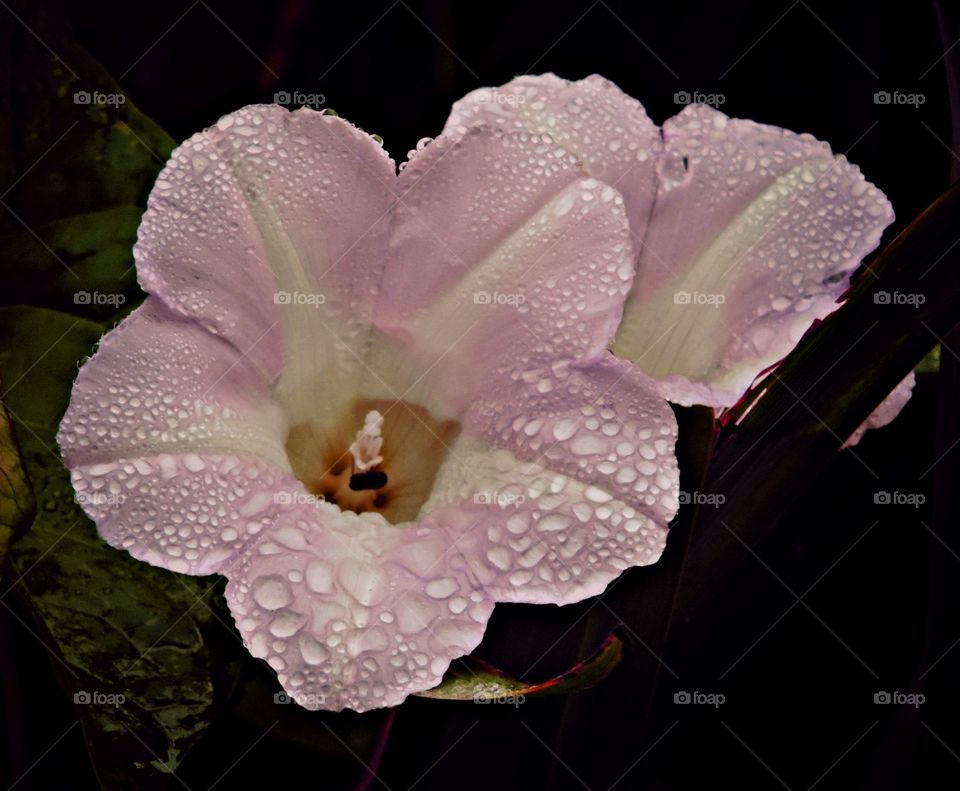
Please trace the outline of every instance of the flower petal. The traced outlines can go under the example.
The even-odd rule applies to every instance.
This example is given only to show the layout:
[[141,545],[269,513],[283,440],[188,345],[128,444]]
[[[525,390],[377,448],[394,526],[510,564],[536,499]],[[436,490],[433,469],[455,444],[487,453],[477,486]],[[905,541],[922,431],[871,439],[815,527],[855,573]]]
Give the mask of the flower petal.
[[432,500],[425,507],[425,524],[443,523],[455,535],[464,557],[489,594],[498,601],[567,604],[602,592],[625,568],[656,562],[664,547],[668,524],[678,509],[679,475],[674,450],[677,434],[675,416],[650,379],[629,363],[610,357],[586,365],[567,368],[500,394],[500,400],[480,400],[466,418],[463,432],[438,476]]
[[910,399],[915,383],[915,374],[912,370],[852,434],[844,444],[844,447],[851,447],[857,445],[867,431],[885,426],[892,422],[899,414]]
[[227,600],[246,645],[253,655],[265,659],[276,672],[288,695],[305,708],[361,711],[400,704],[410,693],[430,689],[439,683],[451,660],[468,653],[479,643],[493,606],[465,573],[456,548],[445,531],[423,527],[397,529],[377,515],[358,515],[324,504],[309,504],[285,513],[256,546],[228,571]]
[[273,489],[289,469],[284,448],[286,424],[259,372],[233,347],[151,297],[103,339],[96,353],[81,369],[57,438],[66,464],[70,468],[78,500],[107,542],[153,564],[180,572],[203,574],[216,570],[264,525],[258,519],[273,501]]
[[[814,321],[835,310],[837,297],[847,288],[847,276],[875,246],[894,215],[886,198],[843,157],[810,136],[726,116],[703,105],[692,105],[664,124],[665,149],[658,163],[659,187],[635,282],[613,350],[664,382],[664,395],[681,403],[732,404],[760,371],[782,358]],[[690,383],[709,386],[706,398]]]
[[640,103],[620,90],[616,85],[596,74],[574,83],[551,74],[536,76],[521,76],[498,88],[483,88],[473,91],[454,104],[443,131],[443,135],[458,136],[479,122],[548,136],[581,159],[590,175],[616,188],[623,196],[632,232],[642,239],[649,218],[656,190],[655,162],[661,146],[661,134]]
[[601,355],[612,337],[633,274],[629,236],[620,195],[614,189],[588,177],[574,156],[546,138],[476,126],[459,138],[441,137],[417,154],[401,174],[402,198],[396,210],[391,258],[378,311],[378,324],[420,355],[419,374],[429,369],[427,383],[436,398],[448,401],[453,412],[466,407],[475,394],[498,384],[497,375],[536,368],[558,360]]
[[192,317],[244,353],[271,381],[284,374],[278,393],[291,407],[332,403],[331,413],[340,408],[335,396],[345,388],[318,393],[319,381],[330,382],[335,370],[340,384],[362,375],[361,359],[369,339],[371,315],[383,269],[396,177],[393,163],[376,141],[341,119],[303,108],[294,112],[272,105],[252,105],[222,118],[216,125],[190,138],[175,151],[152,191],[134,252],[143,289],[162,298],[176,313]]

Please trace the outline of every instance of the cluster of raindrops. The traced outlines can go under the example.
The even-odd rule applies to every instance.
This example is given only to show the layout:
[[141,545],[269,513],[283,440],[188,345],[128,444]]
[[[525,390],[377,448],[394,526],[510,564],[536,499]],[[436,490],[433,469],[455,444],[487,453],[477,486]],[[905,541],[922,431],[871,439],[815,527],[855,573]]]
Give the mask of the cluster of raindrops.
[[[271,402],[266,387],[257,388],[237,354],[191,323],[179,318],[150,300],[131,317],[103,339],[92,364],[83,367],[73,390],[71,407],[61,425],[59,443],[68,465],[177,452],[185,446],[197,452],[230,448],[263,458],[283,468],[286,464],[282,444],[285,422],[280,408]],[[247,412],[256,412],[256,420],[241,412],[239,405],[243,403]]]
[[223,570],[231,560],[272,524],[276,514],[276,494],[290,484],[290,476],[264,463],[245,457],[222,455],[161,454],[148,458],[125,459],[75,467],[70,473],[78,501],[96,522],[101,535],[113,545],[128,551],[137,559],[181,573],[202,574]]
[[660,134],[640,103],[624,94],[612,83],[597,75],[572,83],[550,74],[535,78],[521,77],[499,88],[480,88],[455,103],[444,130],[445,134],[460,133],[479,121],[499,123],[505,127],[548,134],[560,145],[577,155],[591,176],[606,181],[624,194],[629,208],[641,215],[648,205],[653,186],[653,175],[649,166],[655,159],[660,147]]
[[404,171],[412,161],[432,143],[433,143],[434,139],[430,137],[422,137],[416,144],[415,148],[408,151],[406,160],[400,164],[399,169],[400,172]]
[[633,280],[632,251],[622,197],[610,186],[592,179],[583,179],[563,192],[547,206],[547,211],[566,220],[551,232],[552,219],[543,223],[546,233],[530,228],[531,271],[526,276],[532,284],[526,295],[530,313],[524,320],[528,339],[543,347],[540,354],[531,354],[521,362],[526,370],[560,358],[576,358],[589,355],[606,346],[613,335],[619,316],[619,309]]
[[[576,358],[604,348],[615,331],[618,313],[633,278],[632,249],[622,195],[610,185],[588,176],[576,158],[547,136],[523,130],[502,131],[481,124],[470,128],[463,138],[437,140],[404,171],[400,184],[412,183],[396,213],[393,250],[399,278],[408,260],[418,260],[418,282],[410,285],[398,310],[413,323],[417,343],[438,345],[437,354],[448,350],[450,338],[458,337],[475,324],[463,346],[498,372],[539,367],[558,358]],[[448,214],[463,219],[435,238],[423,228],[422,217]],[[465,172],[477,173],[467,185],[461,179]],[[447,365],[466,355],[460,348]]]
[[[456,458],[447,461],[439,473],[432,498],[424,508],[429,524],[431,510],[442,504],[456,504],[465,512],[459,522],[476,524],[464,541],[463,550],[479,580],[497,600],[571,602],[599,592],[625,568],[655,562],[663,549],[667,524],[677,510],[678,472],[673,452],[677,427],[671,411],[647,382],[639,382],[625,363],[611,362],[592,372],[568,371],[531,380],[524,398],[508,403],[506,399],[478,401],[465,423],[465,433],[455,448]],[[621,388],[609,387],[625,376],[632,379]]]
[[[245,351],[269,375],[277,375],[283,356],[283,325],[276,325],[276,312],[307,314],[300,300],[309,300],[313,316],[336,322],[338,336],[362,342],[383,269],[387,210],[394,197],[395,166],[380,144],[342,119],[307,109],[291,112],[274,105],[248,107],[222,118],[215,126],[190,138],[174,152],[151,194],[135,251],[139,275],[146,290],[161,297],[176,311],[192,317]],[[321,280],[337,283],[337,288],[322,288]],[[211,272],[211,261],[225,268]]]
[[226,596],[250,653],[265,660],[275,671],[288,694],[306,708],[365,710],[400,703],[409,693],[438,684],[452,659],[470,651],[480,640],[493,603],[473,587],[446,532],[421,526],[400,531],[375,514],[358,515],[321,505],[309,518],[292,518],[277,525],[230,573]]
[[[878,243],[884,227],[893,219],[889,203],[878,189],[866,181],[858,169],[811,136],[727,116],[704,105],[691,105],[665,124],[657,204],[647,232],[645,254],[640,263],[640,287],[628,300],[618,348],[628,357],[668,330],[657,346],[670,354],[651,355],[639,363],[661,379],[676,375],[709,382],[732,394],[748,386],[758,368],[774,362],[791,349],[814,320],[834,310],[849,274]],[[678,305],[676,294],[688,297]],[[659,302],[650,303],[651,292]]]

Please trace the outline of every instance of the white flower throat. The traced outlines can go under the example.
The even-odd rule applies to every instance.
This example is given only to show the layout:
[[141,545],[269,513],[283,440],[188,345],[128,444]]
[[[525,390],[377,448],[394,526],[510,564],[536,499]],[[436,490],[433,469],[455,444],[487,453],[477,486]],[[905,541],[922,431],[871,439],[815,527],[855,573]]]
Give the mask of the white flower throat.
[[458,421],[438,419],[421,406],[400,400],[363,400],[356,401],[334,420],[311,419],[292,425],[287,438],[286,448],[293,472],[309,491],[344,510],[359,513],[376,511],[395,524],[416,520],[422,506],[429,498],[438,469],[446,457],[448,447],[461,430]]

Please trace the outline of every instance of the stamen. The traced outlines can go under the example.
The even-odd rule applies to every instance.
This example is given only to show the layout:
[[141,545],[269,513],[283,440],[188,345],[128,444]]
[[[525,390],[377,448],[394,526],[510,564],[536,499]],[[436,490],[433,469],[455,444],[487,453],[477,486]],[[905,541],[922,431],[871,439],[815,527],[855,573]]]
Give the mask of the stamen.
[[350,451],[353,457],[355,473],[364,473],[374,468],[384,461],[380,454],[383,442],[381,431],[383,423],[383,417],[379,411],[372,410],[366,414],[364,427],[356,433],[356,441],[350,445]]

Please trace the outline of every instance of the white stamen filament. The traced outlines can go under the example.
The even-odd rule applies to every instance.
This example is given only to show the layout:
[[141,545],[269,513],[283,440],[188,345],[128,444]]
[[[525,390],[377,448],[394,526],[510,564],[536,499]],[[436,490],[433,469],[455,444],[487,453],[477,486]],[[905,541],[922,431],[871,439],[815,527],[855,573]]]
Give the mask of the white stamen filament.
[[365,472],[382,463],[383,458],[380,454],[383,442],[381,431],[383,423],[383,417],[377,410],[372,410],[366,414],[364,427],[357,432],[355,442],[351,444],[350,449],[354,462],[354,468],[356,472]]

